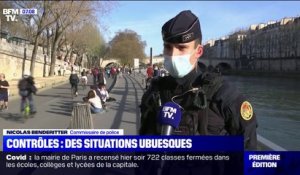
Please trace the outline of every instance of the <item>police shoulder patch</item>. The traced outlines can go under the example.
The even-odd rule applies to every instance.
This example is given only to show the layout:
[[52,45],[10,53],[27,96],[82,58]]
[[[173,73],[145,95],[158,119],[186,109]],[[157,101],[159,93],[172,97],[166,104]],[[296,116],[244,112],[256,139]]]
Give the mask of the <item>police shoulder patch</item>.
[[248,101],[244,101],[241,106],[240,112],[243,119],[246,120],[250,120],[252,118],[253,114],[253,110],[252,106]]

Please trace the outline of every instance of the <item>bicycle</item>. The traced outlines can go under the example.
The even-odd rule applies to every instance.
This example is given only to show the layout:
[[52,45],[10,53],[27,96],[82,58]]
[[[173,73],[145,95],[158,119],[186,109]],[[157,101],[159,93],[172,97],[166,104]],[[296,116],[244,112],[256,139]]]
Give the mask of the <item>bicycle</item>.
[[32,112],[30,107],[29,102],[26,102],[24,109],[24,112],[23,110],[22,115],[25,119],[30,117],[34,117],[34,114],[37,112]]
[[30,115],[30,105],[27,103],[26,103],[23,113],[24,116],[27,117]]

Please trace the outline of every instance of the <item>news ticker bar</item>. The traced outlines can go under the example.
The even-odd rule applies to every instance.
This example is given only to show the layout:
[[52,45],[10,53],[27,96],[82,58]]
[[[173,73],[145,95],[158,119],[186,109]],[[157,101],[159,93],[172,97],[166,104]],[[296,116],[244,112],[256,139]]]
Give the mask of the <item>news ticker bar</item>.
[[[180,152],[165,153],[161,152],[157,153],[142,152],[144,153],[121,153],[117,152],[111,153],[98,152],[72,153],[53,152],[19,153],[0,153],[0,169],[3,168],[2,174],[7,174],[11,175],[18,174],[70,174],[74,175],[91,174],[97,175],[101,174],[120,175],[158,175],[158,171],[163,169],[160,174],[167,175],[174,175],[176,171],[179,175],[185,175],[189,173],[181,172],[192,169],[193,173],[189,174],[196,174],[195,171],[202,174],[209,174],[217,168],[216,164],[223,166],[227,171],[221,175],[243,174],[243,162],[242,160],[243,152],[221,153],[178,153]],[[162,160],[164,164],[162,169],[161,166]],[[169,172],[170,169],[174,172]]]
[[[23,171],[34,168],[36,169],[35,174],[45,174],[46,171],[48,174],[54,174],[47,171],[55,169],[56,171],[63,172],[62,174],[70,174],[74,175],[87,173],[80,171],[89,168],[94,168],[98,175],[103,168],[108,168],[112,171],[112,169],[127,170],[131,168],[134,169],[140,168],[145,175],[154,174],[144,171],[149,170],[153,170],[158,161],[165,161],[166,167],[173,166],[172,169],[179,174],[188,174],[186,173],[179,173],[182,168],[187,168],[189,172],[202,172],[201,167],[203,170],[220,168],[220,170],[225,170],[224,175],[242,174],[247,175],[260,175],[264,174],[273,175],[299,175],[300,169],[300,151],[273,151],[239,152],[223,152],[173,152],[169,153],[159,152],[126,153],[122,152],[115,152],[111,153],[101,152],[43,152],[0,152],[0,169],[4,170],[5,174],[21,174],[20,172],[14,173],[21,169]],[[214,174],[208,172],[204,174]],[[76,169],[76,173],[72,171]],[[150,169],[145,167],[151,167]]]

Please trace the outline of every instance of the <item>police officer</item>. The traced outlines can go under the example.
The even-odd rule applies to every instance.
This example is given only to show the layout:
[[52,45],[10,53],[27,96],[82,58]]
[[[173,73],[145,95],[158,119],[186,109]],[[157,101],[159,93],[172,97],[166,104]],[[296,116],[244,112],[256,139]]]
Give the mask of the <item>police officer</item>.
[[227,81],[223,80],[219,73],[201,71],[197,63],[203,52],[203,47],[201,44],[202,37],[199,19],[189,10],[181,12],[176,16],[165,23],[162,28],[162,36],[164,44],[164,65],[170,76],[162,77],[152,80],[150,88],[145,93],[142,98],[141,111],[141,122],[140,135],[156,135],[160,134],[161,129],[157,119],[157,116],[161,106],[167,102],[173,102],[178,104],[182,110],[182,118],[178,129],[174,131],[173,135],[243,135],[245,149],[250,150],[255,150],[257,145],[256,131],[257,125],[256,117],[250,102],[231,85]]

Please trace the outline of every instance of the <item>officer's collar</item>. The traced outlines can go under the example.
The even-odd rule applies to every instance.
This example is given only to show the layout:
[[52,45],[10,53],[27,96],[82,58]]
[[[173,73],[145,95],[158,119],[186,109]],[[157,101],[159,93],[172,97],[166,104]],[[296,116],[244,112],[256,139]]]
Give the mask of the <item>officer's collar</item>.
[[177,78],[175,79],[178,85],[183,86],[185,87],[183,88],[190,88],[192,83],[193,83],[198,76],[201,75],[202,72],[201,71],[199,67],[195,67],[192,71],[185,76],[181,78]]

